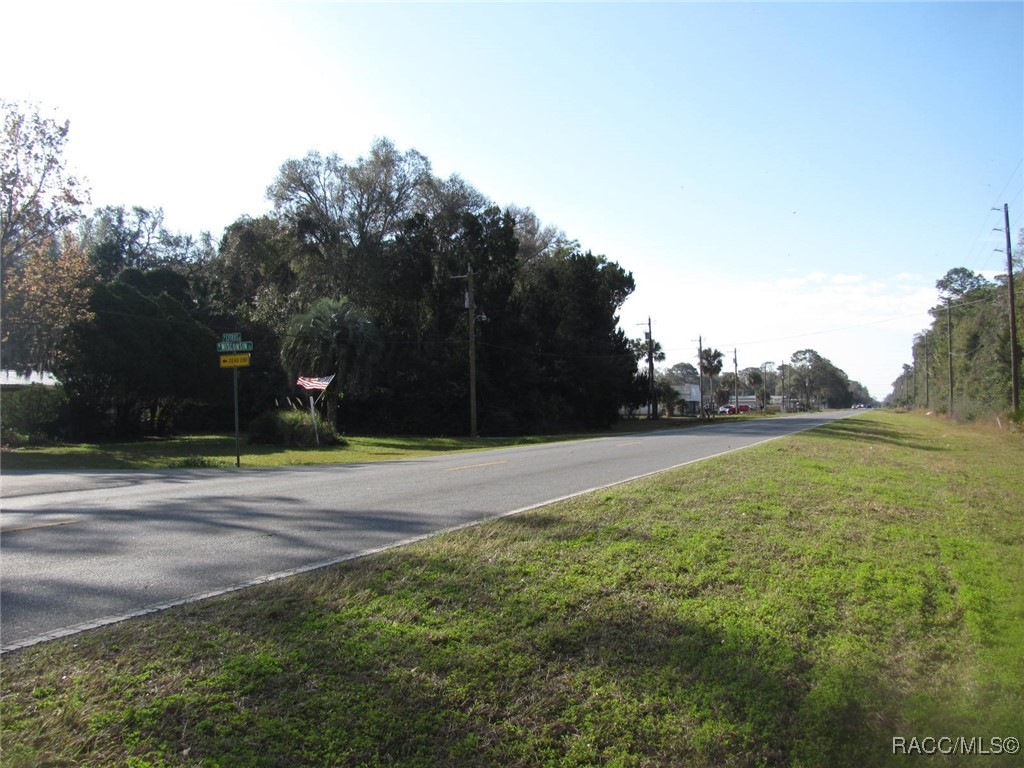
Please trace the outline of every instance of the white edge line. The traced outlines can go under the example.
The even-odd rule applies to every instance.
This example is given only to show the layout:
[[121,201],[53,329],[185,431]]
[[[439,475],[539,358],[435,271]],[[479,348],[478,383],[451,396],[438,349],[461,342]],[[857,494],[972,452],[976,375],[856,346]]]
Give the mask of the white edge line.
[[190,603],[221,596],[255,586],[329,567],[420,542],[435,537],[467,529],[584,495],[678,469],[689,465],[774,441],[822,426],[816,424],[793,432],[769,438],[744,446],[728,449],[714,454],[638,475],[597,486],[508,511],[373,548],[267,575],[209,592],[197,593],[167,602],[154,604],[123,614],[105,617],[57,629],[0,646],[0,655],[49,641],[156,613]]

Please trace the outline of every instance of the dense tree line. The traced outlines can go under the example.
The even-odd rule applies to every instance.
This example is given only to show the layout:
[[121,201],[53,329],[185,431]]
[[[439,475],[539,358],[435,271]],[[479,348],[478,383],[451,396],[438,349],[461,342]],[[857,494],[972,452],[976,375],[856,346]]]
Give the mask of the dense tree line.
[[224,332],[239,333],[254,344],[252,364],[243,374],[241,411],[248,416],[298,402],[297,375],[335,377],[321,402],[326,416],[347,431],[463,433],[469,429],[470,312],[480,432],[491,434],[603,427],[616,420],[622,406],[674,405],[676,383],[700,382],[708,404],[723,404],[736,394],[756,394],[764,404],[783,395],[805,407],[841,407],[870,401],[865,389],[812,349],[796,352],[790,364],[722,373],[723,354],[703,349],[698,367],[683,362],[650,378],[647,360],[665,360],[657,340],[628,339],[618,327],[618,311],[635,286],[631,274],[605,257],[585,250],[525,207],[500,208],[458,176],[438,178],[424,156],[381,138],[355,162],[315,152],[284,162],[268,187],[269,214],[243,217],[227,226],[219,241],[169,231],[161,210],[112,205],[85,213],[89,192],[63,165],[68,127],[4,102],[0,255],[3,264],[2,363],[7,368],[53,371],[63,383],[67,401],[62,427],[73,437],[226,427],[231,421],[231,377],[218,368],[216,342]]
[[[931,310],[933,321],[929,327],[916,336],[912,348],[912,360],[893,384],[893,393],[886,399],[890,404],[903,407],[925,407],[960,418],[969,419],[992,413],[1006,412],[1011,406],[1011,349],[1007,274],[998,275],[994,282],[966,268],[959,267],[950,270],[936,282],[942,301]],[[1018,340],[1024,339],[1024,278],[1020,256],[1024,241],[1024,231],[1018,241],[1014,272],[1017,330]]]
[[[174,426],[221,428],[230,409],[230,377],[218,369],[216,341],[227,331],[254,342],[252,366],[243,373],[243,409],[249,416],[297,397],[296,376],[336,376],[323,402],[344,429],[403,432],[462,433],[468,428],[471,311],[481,431],[490,434],[608,426],[623,404],[639,396],[636,352],[617,325],[619,309],[635,287],[631,274],[609,259],[585,250],[525,208],[499,208],[458,176],[437,178],[425,157],[382,138],[354,162],[315,152],[284,162],[266,192],[273,209],[264,216],[241,218],[228,226],[219,242],[168,232],[160,210],[110,206],[86,215],[82,185],[64,171],[61,153],[68,128],[5,103],[2,230],[4,367],[53,371],[64,384],[71,405],[66,426],[78,435],[169,431]],[[467,300],[472,275],[473,307]]]

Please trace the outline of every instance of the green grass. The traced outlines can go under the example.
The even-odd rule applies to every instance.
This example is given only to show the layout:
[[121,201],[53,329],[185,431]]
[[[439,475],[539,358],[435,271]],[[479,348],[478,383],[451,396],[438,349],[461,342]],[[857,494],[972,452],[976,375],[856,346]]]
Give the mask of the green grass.
[[[167,438],[148,438],[125,442],[62,444],[13,448],[5,447],[0,455],[0,467],[6,470],[72,470],[218,467],[235,468],[236,444],[233,435],[195,435]],[[317,449],[289,449],[263,444],[250,444],[243,434],[239,443],[240,463],[242,467],[288,466],[394,460],[461,451],[470,451],[599,436],[595,434],[480,438],[459,437],[373,436],[345,436],[346,445]],[[614,431],[641,431],[697,425],[698,420],[674,418],[655,421],[632,420],[620,422]]]
[[2,740],[4,766],[745,766],[1020,765],[1020,755],[893,756],[893,737],[1024,737],[1024,522],[1021,487],[1024,451],[1020,436],[906,414],[876,413],[350,563],[3,656]]
[[[197,467],[235,467],[236,449],[233,435],[200,435],[171,438],[151,438],[128,442],[62,445],[4,450],[0,460],[4,469],[46,470],[53,469],[143,469]],[[347,445],[312,449],[287,449],[276,446],[239,442],[241,467],[264,467],[394,460],[459,451],[468,451],[562,439],[566,437],[488,438],[394,437],[346,437]]]

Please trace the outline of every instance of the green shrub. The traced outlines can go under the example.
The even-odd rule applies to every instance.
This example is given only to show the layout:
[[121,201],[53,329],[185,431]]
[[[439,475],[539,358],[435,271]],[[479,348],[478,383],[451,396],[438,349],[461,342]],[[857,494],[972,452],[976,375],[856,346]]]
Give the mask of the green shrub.
[[227,466],[225,462],[220,460],[198,455],[192,455],[172,462],[169,466],[171,468],[219,468]]
[[1018,428],[1024,428],[1024,406],[1022,406],[1009,414],[1009,420]]
[[23,389],[3,392],[0,407],[0,440],[6,444],[14,445],[44,441],[55,434],[62,409],[67,402],[67,397],[62,387],[51,387],[38,384],[33,384]]
[[[317,444],[317,434],[314,430],[310,414],[304,411],[292,410],[275,410],[263,413],[250,422],[248,438],[250,443],[269,444],[292,448],[315,448]],[[319,435],[319,443],[321,447],[346,444],[338,435],[333,425],[318,419],[317,428]]]

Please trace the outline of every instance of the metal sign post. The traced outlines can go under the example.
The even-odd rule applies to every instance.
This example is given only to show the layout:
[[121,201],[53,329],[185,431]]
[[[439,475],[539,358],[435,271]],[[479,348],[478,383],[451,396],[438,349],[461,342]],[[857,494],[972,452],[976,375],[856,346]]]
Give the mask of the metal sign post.
[[217,343],[217,350],[221,353],[235,353],[233,354],[220,354],[220,368],[233,368],[233,394],[236,456],[236,468],[240,466],[240,431],[238,385],[239,379],[239,367],[250,367],[251,352],[253,348],[253,342],[242,341],[239,333],[224,333],[222,341]]
[[233,387],[234,409],[235,442],[236,452],[236,468],[240,468],[240,439],[239,435],[240,431],[239,422],[238,380],[239,378],[238,367],[233,367]]

